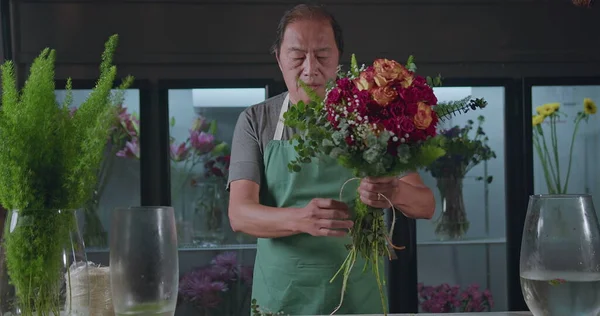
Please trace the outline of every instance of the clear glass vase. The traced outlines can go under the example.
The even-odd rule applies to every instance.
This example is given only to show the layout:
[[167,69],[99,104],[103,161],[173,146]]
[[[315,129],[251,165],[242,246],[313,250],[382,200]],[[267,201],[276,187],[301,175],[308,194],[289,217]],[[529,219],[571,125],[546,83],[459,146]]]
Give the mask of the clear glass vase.
[[194,187],[197,195],[193,202],[193,229],[194,243],[199,246],[204,247],[216,247],[222,244],[225,239],[225,228],[224,226],[227,222],[227,202],[225,184],[221,181],[197,182]]
[[174,211],[173,207],[130,207],[116,209],[112,212],[110,238],[110,277],[112,300],[116,315],[165,316],[174,316],[178,297],[179,275],[178,245],[176,224]]
[[440,217],[435,222],[435,233],[438,238],[442,240],[454,240],[461,239],[467,232],[469,228],[469,223],[466,212],[463,194],[463,177],[458,177],[448,176],[436,178],[437,183],[437,187],[439,191],[442,210]]
[[534,316],[595,316],[600,314],[600,229],[591,195],[535,195],[530,197],[521,244],[520,267],[521,287],[525,301]]
[[45,316],[70,315],[75,316],[88,316],[90,300],[88,266],[84,244],[77,224],[76,211],[72,210],[14,210],[8,212],[5,224],[0,264],[0,315]]

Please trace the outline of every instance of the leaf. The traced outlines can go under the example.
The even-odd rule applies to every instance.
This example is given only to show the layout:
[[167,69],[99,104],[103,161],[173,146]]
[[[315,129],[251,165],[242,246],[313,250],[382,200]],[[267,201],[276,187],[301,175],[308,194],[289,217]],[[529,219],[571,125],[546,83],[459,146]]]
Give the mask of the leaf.
[[360,75],[360,71],[359,69],[357,60],[355,54],[352,54],[351,59],[351,66],[350,64],[351,73],[353,77],[357,77]]

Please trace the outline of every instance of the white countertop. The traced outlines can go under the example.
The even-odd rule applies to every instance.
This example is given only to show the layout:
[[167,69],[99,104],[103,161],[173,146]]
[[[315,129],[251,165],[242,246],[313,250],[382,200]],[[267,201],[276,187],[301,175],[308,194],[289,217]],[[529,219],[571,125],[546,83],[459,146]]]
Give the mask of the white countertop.
[[[443,316],[533,316],[532,312],[484,312],[482,313],[444,313]],[[417,314],[388,314],[388,316],[438,316],[441,314],[419,313]],[[341,316],[382,316],[378,315],[372,314],[374,315],[338,315]]]

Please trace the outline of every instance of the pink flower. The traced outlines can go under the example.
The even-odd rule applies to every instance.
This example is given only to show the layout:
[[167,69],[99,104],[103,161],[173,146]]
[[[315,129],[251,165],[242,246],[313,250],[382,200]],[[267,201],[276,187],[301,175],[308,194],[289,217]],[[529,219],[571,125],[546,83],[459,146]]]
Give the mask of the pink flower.
[[196,117],[192,124],[192,130],[195,131],[201,131],[205,132],[209,130],[210,124],[206,119],[206,118],[202,116],[197,116],[199,117]]
[[115,154],[119,157],[128,158],[135,158],[139,159],[140,157],[140,151],[138,142],[137,138],[133,138],[132,141],[127,141],[124,148]]
[[174,144],[173,142],[170,146],[170,155],[172,160],[177,162],[182,161],[188,158],[189,157],[190,149],[191,148],[187,147],[185,142],[182,143],[178,145]]
[[198,154],[205,154],[211,152],[215,146],[214,141],[215,139],[213,135],[203,132],[191,130],[190,133],[190,139],[192,147],[196,150]]

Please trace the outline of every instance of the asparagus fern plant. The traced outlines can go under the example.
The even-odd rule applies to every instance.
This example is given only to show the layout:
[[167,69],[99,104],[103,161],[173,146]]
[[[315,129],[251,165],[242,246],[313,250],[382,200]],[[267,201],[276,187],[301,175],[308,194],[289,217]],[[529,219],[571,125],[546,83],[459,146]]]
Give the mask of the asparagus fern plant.
[[114,98],[123,98],[123,91],[133,83],[133,77],[128,76],[113,95],[112,90],[118,69],[112,63],[119,36],[113,35],[106,42],[101,64],[99,78],[92,92],[73,115],[70,111],[72,100],[72,90],[71,79],[66,82],[67,97],[61,105],[57,102],[55,94],[55,65],[56,52],[48,48],[44,49],[31,65],[29,75],[22,89],[18,90],[13,61],[7,61],[2,66],[2,104],[0,111],[0,204],[10,210],[18,210],[19,218],[27,218],[27,224],[5,231],[4,245],[8,275],[16,291],[17,304],[23,315],[60,315],[60,289],[55,286],[63,276],[62,245],[69,236],[69,232],[75,223],[73,213],[56,211],[77,209],[83,206],[92,195],[97,179],[97,175],[117,109]]

